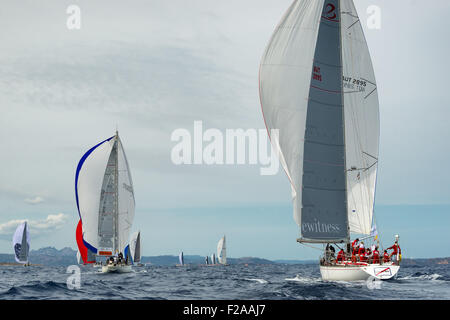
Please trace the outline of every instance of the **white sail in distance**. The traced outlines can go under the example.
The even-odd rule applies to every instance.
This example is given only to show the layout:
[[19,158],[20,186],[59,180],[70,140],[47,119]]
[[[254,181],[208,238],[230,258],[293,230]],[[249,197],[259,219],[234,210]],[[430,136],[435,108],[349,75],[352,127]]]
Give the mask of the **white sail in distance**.
[[16,262],[26,264],[28,263],[28,259],[30,246],[29,232],[26,221],[18,225],[18,226],[13,236],[12,243],[14,251],[15,257]]
[[293,2],[277,27],[264,53],[260,67],[260,96],[262,109],[267,129],[279,129],[278,141],[273,141],[274,147],[278,147],[281,161],[291,183],[293,198],[294,218],[300,228],[301,242],[348,242],[350,231],[360,233],[371,232],[378,152],[379,127],[378,102],[375,79],[365,38],[352,0],[298,0]]
[[180,252],[179,257],[179,263],[182,267],[184,264],[184,257],[183,252]]
[[86,152],[81,159],[77,167],[75,179],[75,191],[78,210],[83,227],[83,241],[87,248],[97,255],[102,256],[110,256],[124,251],[129,239],[129,232],[133,222],[135,206],[133,186],[128,163],[122,143],[117,132],[116,135],[101,142]]
[[226,243],[225,236],[223,236],[219,241],[217,247],[217,258],[219,263],[221,264],[225,264],[227,263],[226,252]]
[[130,246],[130,253],[134,263],[139,263],[141,260],[141,251],[142,247],[141,246],[140,231],[136,231],[138,232],[133,233],[131,237]]

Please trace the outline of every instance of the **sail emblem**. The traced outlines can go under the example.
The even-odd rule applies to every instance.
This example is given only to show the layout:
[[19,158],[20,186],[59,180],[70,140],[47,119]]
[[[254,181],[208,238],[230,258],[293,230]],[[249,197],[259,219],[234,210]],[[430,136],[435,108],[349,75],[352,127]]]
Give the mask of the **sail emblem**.
[[325,8],[325,10],[328,10],[324,16],[321,17],[323,18],[332,21],[338,22],[339,21],[335,20],[337,18],[336,9],[335,5],[328,3]]
[[21,244],[17,243],[18,244],[15,244],[14,248],[16,257],[20,257],[21,249]]

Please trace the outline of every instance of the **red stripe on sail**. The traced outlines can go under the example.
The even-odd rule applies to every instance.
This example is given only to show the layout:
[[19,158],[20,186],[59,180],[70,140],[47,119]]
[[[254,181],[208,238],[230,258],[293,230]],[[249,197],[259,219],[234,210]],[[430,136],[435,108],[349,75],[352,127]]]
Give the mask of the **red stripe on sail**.
[[88,248],[84,245],[83,240],[82,223],[81,219],[80,219],[76,229],[76,239],[78,247],[82,260],[84,264],[93,263],[96,261],[87,261],[88,259]]

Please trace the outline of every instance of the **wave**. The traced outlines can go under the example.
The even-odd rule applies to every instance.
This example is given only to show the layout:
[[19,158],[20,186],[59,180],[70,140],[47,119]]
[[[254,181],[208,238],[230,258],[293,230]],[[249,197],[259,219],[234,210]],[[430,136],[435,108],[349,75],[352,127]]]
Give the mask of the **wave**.
[[243,280],[251,281],[255,281],[261,284],[267,284],[268,282],[267,280],[255,278],[247,278]]
[[418,272],[415,273],[409,276],[402,277],[396,278],[399,280],[419,280],[438,281],[448,281],[450,280],[446,277],[437,273],[430,274]]

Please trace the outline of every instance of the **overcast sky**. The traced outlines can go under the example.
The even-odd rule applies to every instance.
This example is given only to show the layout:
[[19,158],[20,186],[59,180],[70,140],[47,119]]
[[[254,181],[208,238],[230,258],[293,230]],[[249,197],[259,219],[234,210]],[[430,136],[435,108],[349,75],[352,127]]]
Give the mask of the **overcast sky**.
[[[219,0],[79,1],[48,0],[44,2],[9,0],[3,2],[0,14],[0,139],[2,168],[0,172],[0,252],[11,252],[12,226],[25,219],[31,221],[32,249],[48,246],[76,248],[74,233],[78,217],[74,196],[74,173],[79,159],[91,146],[113,135],[117,126],[126,150],[133,178],[136,201],[136,214],[133,229],[141,229],[144,255],[171,254],[212,254],[221,235],[227,234],[230,256],[258,256],[268,258],[316,258],[318,254],[295,243],[298,229],[292,217],[290,186],[282,169],[276,176],[261,176],[257,165],[233,166],[176,166],[170,161],[171,149],[176,144],[169,139],[174,129],[183,128],[193,131],[194,120],[202,120],[205,129],[264,128],[258,93],[258,70],[261,56],[275,27],[292,0]],[[379,1],[356,0],[355,4],[364,26],[378,84],[381,121],[380,157],[376,201],[381,213],[376,222],[389,228],[388,243],[393,233],[402,233],[402,222],[391,217],[408,217],[408,210],[386,210],[394,205],[450,205],[450,170],[446,167],[450,154],[448,148],[450,135],[448,99],[448,84],[450,45],[448,39],[450,2],[446,0],[423,1],[415,0]],[[440,206],[429,232],[433,241],[443,241],[450,247],[448,232],[448,210]],[[366,26],[368,6],[376,4],[381,8],[381,30],[369,30]],[[69,15],[65,10],[74,3],[81,9],[81,30],[69,30],[66,25]],[[441,252],[431,253],[415,242],[410,254],[415,256],[446,255]],[[423,223],[424,215],[419,214],[409,230],[412,240],[414,231]],[[432,230],[442,230],[437,236]]]

